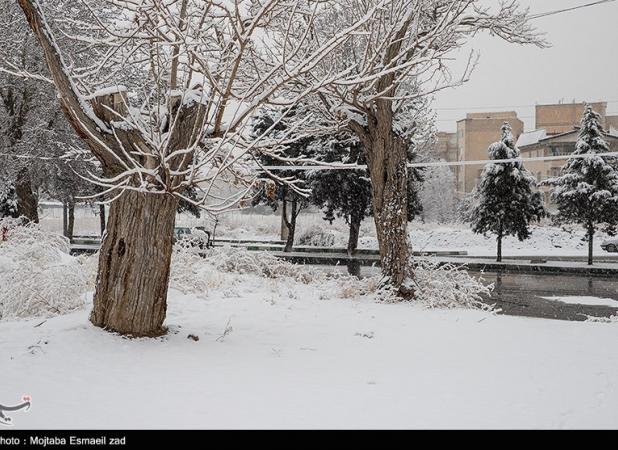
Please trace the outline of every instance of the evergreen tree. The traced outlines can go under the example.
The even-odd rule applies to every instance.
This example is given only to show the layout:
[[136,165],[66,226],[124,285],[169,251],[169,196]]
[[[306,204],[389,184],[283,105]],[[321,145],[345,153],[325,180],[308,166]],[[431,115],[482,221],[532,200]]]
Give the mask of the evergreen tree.
[[[282,205],[281,217],[287,233],[287,237],[284,252],[292,251],[295,236],[297,219],[301,211],[309,206],[308,196],[302,194],[292,188],[290,184],[281,181],[296,180],[296,185],[302,188],[306,185],[306,171],[289,169],[291,170],[280,169],[259,173],[260,178],[271,180],[271,184],[266,187],[262,187],[253,197],[252,205],[264,204],[269,206],[275,211]],[[269,137],[276,138],[284,134],[288,128],[288,123],[299,112],[295,109],[286,113],[285,117],[280,117],[285,111],[279,111],[262,109],[253,124],[253,135],[260,135],[272,128],[269,133]],[[312,139],[307,137],[299,139],[285,146],[279,156],[292,159],[297,158],[303,158],[307,156],[307,147]],[[269,154],[261,154],[257,158],[263,166],[280,166],[293,165]]]
[[613,234],[614,228],[618,223],[618,173],[609,160],[597,154],[611,151],[608,144],[603,138],[604,131],[600,122],[601,118],[591,107],[587,106],[584,113],[578,138],[573,156],[579,156],[570,158],[561,170],[560,176],[546,180],[544,184],[553,185],[552,198],[558,207],[558,217],[562,222],[577,223],[583,225],[586,230],[589,245],[588,254],[588,264],[593,265],[593,246],[594,234],[599,226],[603,226],[609,233]]
[[[318,170],[307,172],[307,180],[311,189],[311,202],[323,210],[324,214],[324,219],[332,223],[337,216],[343,218],[349,226],[349,234],[347,248],[347,255],[352,256],[356,255],[361,224],[365,217],[371,216],[371,183],[366,169],[352,170]],[[311,153],[315,159],[328,163],[335,163],[365,165],[364,150],[361,144],[352,136],[346,133],[342,133],[337,135],[314,141],[310,146]],[[348,272],[353,275],[360,275],[360,265],[357,261],[351,260],[347,263]]]
[[0,218],[7,217],[11,217],[15,218],[18,217],[18,208],[17,199],[14,186],[10,184],[6,184],[4,185],[0,185]]
[[[312,192],[311,197],[312,203],[324,210],[324,219],[332,223],[336,216],[344,218],[349,227],[349,236],[347,248],[348,256],[356,253],[361,222],[366,217],[371,215],[371,186],[366,169],[362,170],[318,170],[307,172],[307,179]],[[315,159],[328,163],[335,163],[365,165],[364,150],[361,144],[351,136],[344,134],[340,134],[328,139],[319,139],[311,144],[310,149]]]
[[[372,215],[372,200],[371,183],[367,169],[356,170],[347,169],[343,170],[315,170],[307,172],[306,179],[311,190],[311,202],[324,210],[324,219],[332,223],[336,216],[344,218],[349,227],[349,233],[347,249],[348,255],[352,256],[356,254],[361,223],[365,218]],[[364,148],[354,135],[344,132],[329,137],[316,139],[308,147],[307,152],[313,159],[329,163],[366,165],[365,152]],[[410,169],[408,179],[408,221],[412,220],[422,209],[419,193],[419,186],[422,181],[422,175],[419,169]],[[359,275],[360,267],[358,263],[350,261],[348,265],[349,274]],[[413,160],[416,156],[414,151],[409,151],[409,159]]]
[[[475,191],[475,204],[471,215],[473,232],[482,234],[492,233],[497,235],[497,262],[502,261],[502,238],[511,235],[516,236],[521,241],[529,238],[530,234],[529,226],[532,221],[539,220],[545,215],[541,194],[532,190],[536,183],[535,179],[524,167],[521,161],[489,163],[485,166],[481,180]],[[518,158],[520,154],[516,146],[510,125],[505,122],[501,128],[503,138],[489,147],[488,151],[490,159],[494,160],[513,159]]]

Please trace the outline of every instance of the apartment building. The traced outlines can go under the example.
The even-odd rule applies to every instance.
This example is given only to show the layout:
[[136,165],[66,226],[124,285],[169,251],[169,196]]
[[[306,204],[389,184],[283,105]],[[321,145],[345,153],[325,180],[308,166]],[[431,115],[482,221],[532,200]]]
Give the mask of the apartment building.
[[[523,133],[524,124],[517,116],[517,112],[512,111],[508,112],[467,113],[466,118],[457,122],[457,144],[458,148],[457,161],[469,161],[486,160],[488,156],[488,146],[501,139],[501,127],[504,122],[508,122],[511,126],[516,140]],[[456,176],[457,180],[457,191],[460,196],[470,192],[476,187],[485,164],[470,165],[459,166]]]
[[[457,122],[457,133],[438,132],[438,135],[433,157],[448,161],[467,161],[486,160],[488,147],[501,138],[500,128],[505,121],[511,125],[518,146],[524,158],[528,157],[570,154],[574,150],[579,126],[586,104],[582,103],[558,103],[559,104],[536,105],[535,110],[535,131],[524,132],[524,125],[515,111],[499,112],[467,113],[466,118]],[[478,164],[453,167],[457,182],[456,191],[462,196],[473,191],[479,181],[484,165]],[[607,102],[599,102],[590,104],[601,117],[601,122],[606,132],[606,138],[612,149],[618,151],[618,115],[607,116]],[[527,163],[527,167],[540,181],[558,173],[565,161]]]

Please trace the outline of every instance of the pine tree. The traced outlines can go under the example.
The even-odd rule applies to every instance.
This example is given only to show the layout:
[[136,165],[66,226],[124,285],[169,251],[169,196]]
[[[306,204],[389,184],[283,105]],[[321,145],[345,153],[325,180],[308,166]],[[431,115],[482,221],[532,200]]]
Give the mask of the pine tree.
[[10,217],[14,218],[18,217],[18,208],[17,199],[14,186],[10,184],[6,184],[4,185],[0,185],[0,218],[6,217]]
[[[270,180],[270,184],[261,187],[255,194],[252,201],[252,205],[264,204],[276,211],[281,203],[282,208],[281,215],[283,224],[287,233],[287,237],[284,252],[291,252],[294,244],[297,220],[300,212],[308,207],[310,203],[307,195],[303,195],[291,187],[289,180],[296,180],[296,186],[302,189],[306,188],[306,171],[291,169],[279,169],[261,172],[257,175],[261,178]],[[275,138],[283,136],[288,130],[291,121],[298,114],[302,114],[295,108],[289,111],[262,108],[254,119],[252,131],[256,137],[266,132],[272,127],[269,133],[269,137]],[[307,157],[307,147],[312,140],[308,137],[303,137],[287,145],[279,152],[281,157],[292,159],[301,159]],[[256,157],[263,166],[280,166],[295,165],[268,154],[261,154]]]
[[[366,169],[352,170],[317,170],[307,172],[307,179],[311,192],[311,202],[323,210],[325,220],[332,224],[336,216],[343,218],[349,226],[349,232],[347,248],[347,254],[351,256],[356,255],[361,223],[366,217],[371,216],[371,183]],[[310,146],[311,155],[317,160],[327,163],[357,164],[362,165],[366,164],[364,157],[364,149],[355,137],[346,133],[342,133],[337,135],[315,140]],[[353,260],[349,260],[347,265],[349,274],[360,275],[360,264]]]
[[588,252],[588,264],[593,265],[593,242],[595,232],[600,226],[604,226],[605,230],[612,233],[614,228],[618,223],[618,173],[609,160],[597,154],[611,151],[608,144],[603,138],[603,130],[600,116],[588,105],[584,112],[578,138],[573,155],[562,168],[559,177],[548,179],[544,183],[553,186],[552,198],[558,207],[558,217],[562,222],[577,223],[583,225],[586,230],[589,247]]
[[[471,214],[473,232],[482,234],[491,233],[497,235],[497,262],[502,261],[502,238],[511,235],[516,236],[521,242],[531,236],[529,226],[532,221],[539,220],[545,215],[541,194],[532,190],[536,183],[535,179],[524,167],[521,161],[489,163],[485,166],[481,180],[475,191],[475,204]],[[488,148],[489,158],[493,160],[514,159],[519,157],[520,153],[516,146],[510,125],[506,122],[501,126],[502,140],[493,144]]]

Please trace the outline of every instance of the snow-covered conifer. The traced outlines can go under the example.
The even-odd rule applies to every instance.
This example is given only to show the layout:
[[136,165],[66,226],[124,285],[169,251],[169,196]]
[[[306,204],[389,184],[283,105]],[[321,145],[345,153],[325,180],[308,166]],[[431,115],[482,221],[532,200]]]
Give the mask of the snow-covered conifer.
[[587,105],[581,123],[581,128],[573,155],[562,168],[560,176],[546,180],[544,184],[553,185],[552,198],[558,207],[558,216],[561,221],[582,224],[586,229],[589,246],[588,257],[588,264],[593,265],[593,241],[595,232],[599,226],[603,226],[610,233],[618,223],[618,172],[608,159],[598,155],[609,151],[609,146],[603,137],[604,131],[601,124],[599,115]]
[[[472,220],[472,228],[475,233],[494,233],[497,237],[497,262],[502,261],[502,240],[505,236],[514,235],[521,241],[530,237],[530,222],[542,219],[545,214],[541,193],[532,191],[536,184],[535,178],[524,168],[523,161],[489,163],[485,166],[480,182],[475,191],[475,203],[471,214]],[[510,125],[506,122],[501,126],[502,137],[501,141],[491,144],[488,150],[489,158],[493,160],[515,159],[520,157]]]
[[0,218],[7,217],[17,217],[17,212],[18,208],[14,185],[9,184],[0,185]]

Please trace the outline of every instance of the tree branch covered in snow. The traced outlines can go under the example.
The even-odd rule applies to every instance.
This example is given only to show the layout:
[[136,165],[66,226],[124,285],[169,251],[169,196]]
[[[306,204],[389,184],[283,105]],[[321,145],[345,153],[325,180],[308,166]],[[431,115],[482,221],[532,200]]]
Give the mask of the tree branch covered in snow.
[[[277,157],[281,144],[248,133],[249,120],[259,106],[268,104],[291,105],[333,82],[333,73],[313,75],[314,68],[353,37],[361,24],[353,24],[331,35],[317,44],[314,39],[317,14],[335,2],[307,0],[243,0],[232,2],[206,2],[195,0],[129,2],[108,0],[87,0],[59,6],[70,9],[71,14],[61,13],[56,4],[34,0],[18,0],[42,47],[64,110],[73,126],[103,166],[104,176],[84,175],[114,197],[126,189],[171,195],[215,213],[229,208],[247,196],[261,181],[253,169],[258,165],[257,155],[267,153]],[[291,130],[289,141],[309,131]],[[303,81],[301,90],[296,89],[300,77]],[[191,188],[196,195],[185,195]],[[71,54],[65,48],[70,41]],[[362,22],[370,20],[370,14]]]

